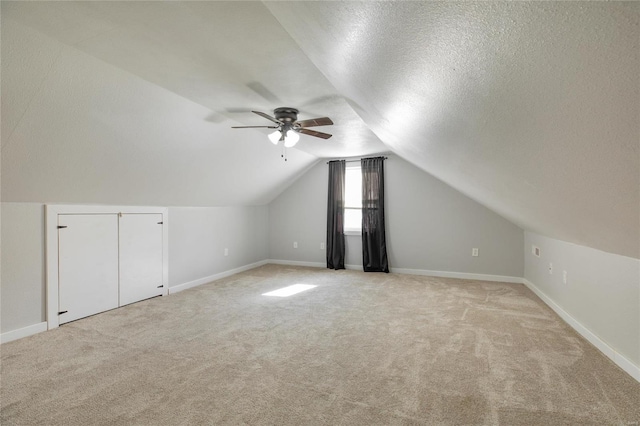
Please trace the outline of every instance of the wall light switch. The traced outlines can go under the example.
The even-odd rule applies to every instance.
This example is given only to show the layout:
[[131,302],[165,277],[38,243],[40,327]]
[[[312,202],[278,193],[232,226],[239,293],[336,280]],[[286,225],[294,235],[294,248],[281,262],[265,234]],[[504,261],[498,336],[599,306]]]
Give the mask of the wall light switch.
[[540,248],[534,245],[532,245],[532,255],[533,253],[536,257],[540,257]]
[[325,244],[326,243],[322,242],[320,244],[320,249],[323,250],[325,249]]
[[225,248],[224,251],[224,256],[228,256],[229,253],[228,248]]
[[472,256],[474,257],[478,257],[479,255],[479,249],[477,248],[472,248]]
[[297,249],[298,248],[298,244],[297,242],[293,242],[293,248]]

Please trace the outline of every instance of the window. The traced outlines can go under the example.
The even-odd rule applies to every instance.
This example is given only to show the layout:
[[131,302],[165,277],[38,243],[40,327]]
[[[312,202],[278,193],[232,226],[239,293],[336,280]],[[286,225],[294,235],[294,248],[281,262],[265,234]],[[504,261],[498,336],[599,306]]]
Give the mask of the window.
[[345,234],[357,235],[361,234],[362,216],[362,176],[360,164],[358,163],[352,165],[347,165],[345,172],[345,201],[344,224],[344,230]]

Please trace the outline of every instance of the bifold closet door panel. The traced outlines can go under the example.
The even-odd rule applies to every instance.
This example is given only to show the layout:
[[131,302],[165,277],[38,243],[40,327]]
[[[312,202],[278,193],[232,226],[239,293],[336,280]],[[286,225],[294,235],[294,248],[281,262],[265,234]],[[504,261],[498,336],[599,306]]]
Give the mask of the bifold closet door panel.
[[162,214],[123,214],[120,218],[120,306],[156,296],[161,295],[163,291],[163,235]]
[[58,236],[59,312],[65,312],[59,315],[60,324],[88,316],[118,307],[118,218],[116,214],[60,215],[58,217]]

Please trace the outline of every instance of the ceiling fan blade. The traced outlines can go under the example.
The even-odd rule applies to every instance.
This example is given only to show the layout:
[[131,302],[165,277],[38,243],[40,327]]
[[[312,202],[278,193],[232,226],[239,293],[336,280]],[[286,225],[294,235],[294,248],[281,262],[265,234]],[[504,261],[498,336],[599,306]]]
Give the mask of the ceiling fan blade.
[[325,133],[316,131],[310,129],[302,128],[298,130],[299,132],[304,134],[321,138],[325,139],[329,139],[333,136],[330,134]]
[[309,119],[296,122],[302,127],[314,127],[319,126],[332,125],[334,124],[330,118],[326,117],[320,117],[322,118]]
[[280,125],[281,123],[280,121],[273,117],[272,117],[265,113],[257,111],[252,111],[252,112],[265,118],[275,123]]
[[230,128],[263,128],[276,129],[279,127],[275,126],[233,126]]

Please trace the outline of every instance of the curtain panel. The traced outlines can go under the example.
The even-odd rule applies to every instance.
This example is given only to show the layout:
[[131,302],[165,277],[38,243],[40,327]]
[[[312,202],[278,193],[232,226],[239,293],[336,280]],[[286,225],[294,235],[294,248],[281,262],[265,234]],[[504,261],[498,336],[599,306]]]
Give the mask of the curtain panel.
[[362,181],[362,234],[363,266],[364,272],[389,272],[386,246],[384,208],[384,157],[361,159]]
[[345,269],[344,263],[345,257],[344,220],[345,184],[345,160],[329,162],[328,196],[327,213],[327,231],[326,252],[327,268],[332,269]]

